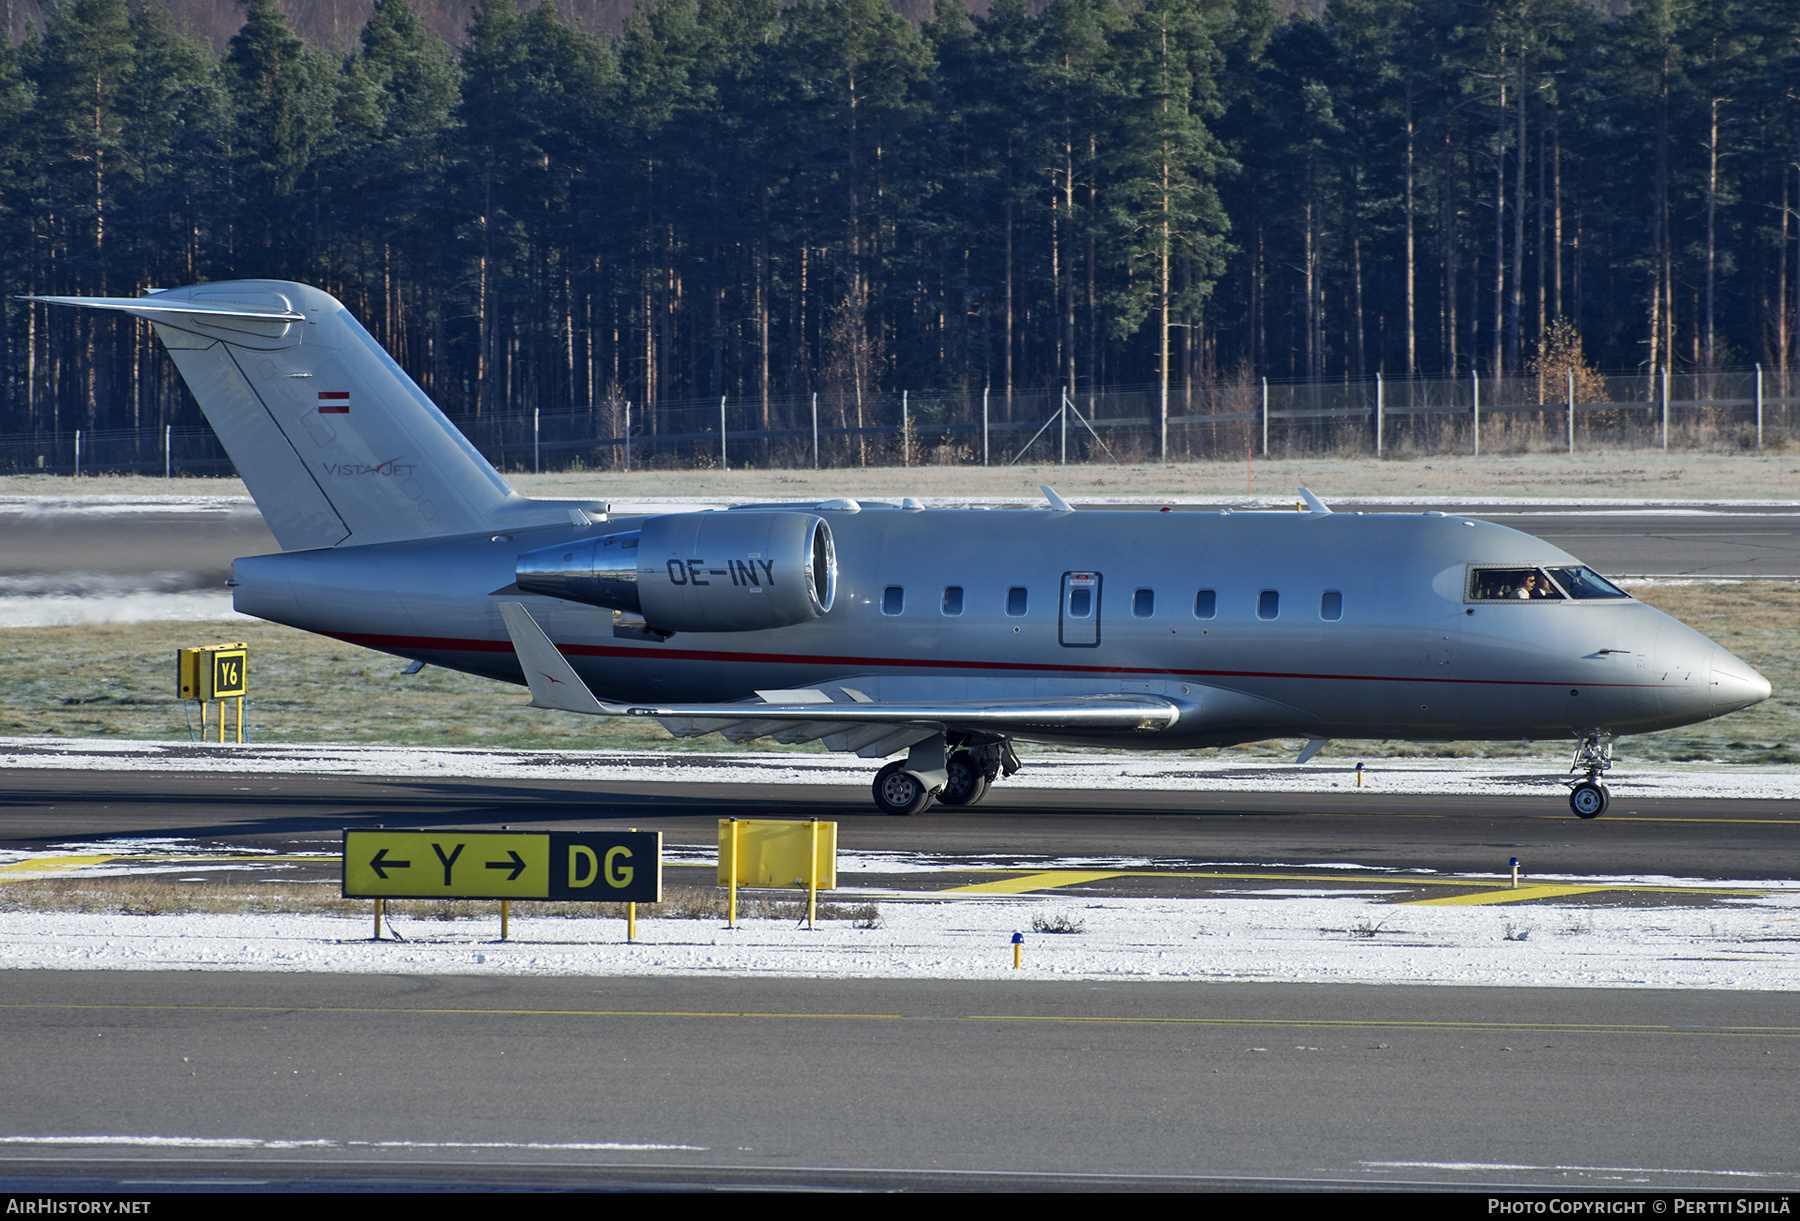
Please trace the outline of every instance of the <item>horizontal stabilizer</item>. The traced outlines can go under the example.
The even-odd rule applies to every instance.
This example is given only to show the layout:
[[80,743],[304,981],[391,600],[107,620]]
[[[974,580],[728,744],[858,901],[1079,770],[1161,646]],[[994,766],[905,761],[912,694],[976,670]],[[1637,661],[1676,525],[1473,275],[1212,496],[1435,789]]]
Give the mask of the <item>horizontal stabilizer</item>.
[[186,317],[198,322],[216,322],[225,320],[294,323],[306,321],[306,314],[279,305],[249,306],[226,303],[174,300],[164,303],[154,298],[118,298],[33,295],[20,299],[50,304],[69,305],[98,310],[123,312],[153,320],[169,320]]

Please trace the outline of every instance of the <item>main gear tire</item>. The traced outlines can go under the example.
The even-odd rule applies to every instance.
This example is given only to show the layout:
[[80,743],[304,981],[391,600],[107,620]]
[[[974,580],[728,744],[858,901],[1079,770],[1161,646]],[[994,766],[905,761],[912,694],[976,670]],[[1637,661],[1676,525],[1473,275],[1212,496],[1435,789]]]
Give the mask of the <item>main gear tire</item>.
[[952,757],[947,764],[947,779],[945,785],[936,795],[937,802],[947,806],[960,807],[970,807],[980,802],[988,790],[989,782],[983,772],[973,765],[963,753]]
[[908,816],[921,812],[931,804],[934,796],[917,777],[903,770],[904,763],[897,761],[885,766],[877,773],[872,786],[874,802],[882,813],[893,816]]

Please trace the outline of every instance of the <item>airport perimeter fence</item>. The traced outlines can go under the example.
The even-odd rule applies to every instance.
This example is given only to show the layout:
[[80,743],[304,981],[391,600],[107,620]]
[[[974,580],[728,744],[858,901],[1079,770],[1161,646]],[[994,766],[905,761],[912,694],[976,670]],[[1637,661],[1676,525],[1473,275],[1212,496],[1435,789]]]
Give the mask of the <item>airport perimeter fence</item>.
[[[1073,463],[1228,460],[1245,456],[1442,456],[1646,448],[1715,450],[1781,448],[1800,440],[1800,373],[1754,369],[1706,374],[1601,375],[1577,370],[1553,377],[1462,377],[1322,383],[1251,381],[1168,387],[1152,385],[1070,393],[1058,389],[967,394],[917,392],[694,401],[635,404],[622,399],[578,410],[496,412],[452,420],[497,468],[505,472],[661,469],[822,468]],[[226,475],[234,468],[210,429],[202,426],[151,430],[83,430],[0,438],[0,473]]]

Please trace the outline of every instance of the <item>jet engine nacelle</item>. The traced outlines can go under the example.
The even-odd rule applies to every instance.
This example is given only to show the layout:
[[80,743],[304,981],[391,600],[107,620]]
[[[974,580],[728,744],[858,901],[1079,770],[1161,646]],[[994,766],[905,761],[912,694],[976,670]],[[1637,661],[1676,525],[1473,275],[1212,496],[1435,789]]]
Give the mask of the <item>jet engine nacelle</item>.
[[660,631],[728,632],[761,630],[796,625],[828,613],[835,597],[836,563],[831,531],[825,520],[810,513],[727,511],[664,515],[646,520],[639,530],[606,535],[525,553],[518,558],[515,575],[520,590],[641,614],[650,628]]

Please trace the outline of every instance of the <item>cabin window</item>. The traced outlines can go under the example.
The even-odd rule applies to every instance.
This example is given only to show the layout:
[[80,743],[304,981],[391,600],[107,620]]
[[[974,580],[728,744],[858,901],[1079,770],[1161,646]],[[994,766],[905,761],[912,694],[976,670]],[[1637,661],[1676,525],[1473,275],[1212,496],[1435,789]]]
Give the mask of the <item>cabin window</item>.
[[885,588],[882,601],[882,611],[883,615],[897,616],[902,614],[904,607],[904,590],[902,586],[892,585]]
[[1328,621],[1336,621],[1342,619],[1343,603],[1343,594],[1339,591],[1326,591],[1321,596],[1320,615],[1321,619]]
[[954,585],[945,587],[942,598],[942,613],[947,616],[959,616],[963,613],[964,587]]
[[1193,611],[1195,619],[1209,620],[1214,618],[1216,614],[1216,591],[1209,589],[1203,589],[1196,592]]
[[1132,604],[1132,612],[1134,617],[1144,619],[1153,617],[1155,596],[1153,589],[1138,589],[1134,592]]
[[1068,617],[1080,619],[1087,618],[1092,614],[1093,590],[1091,586],[1082,585],[1070,587],[1068,595]]
[[1257,614],[1259,619],[1269,621],[1277,619],[1279,615],[1279,592],[1274,590],[1264,590],[1259,593],[1257,605]]
[[1006,614],[1011,617],[1021,617],[1026,614],[1028,601],[1027,587],[1011,587],[1008,591],[1006,601]]

